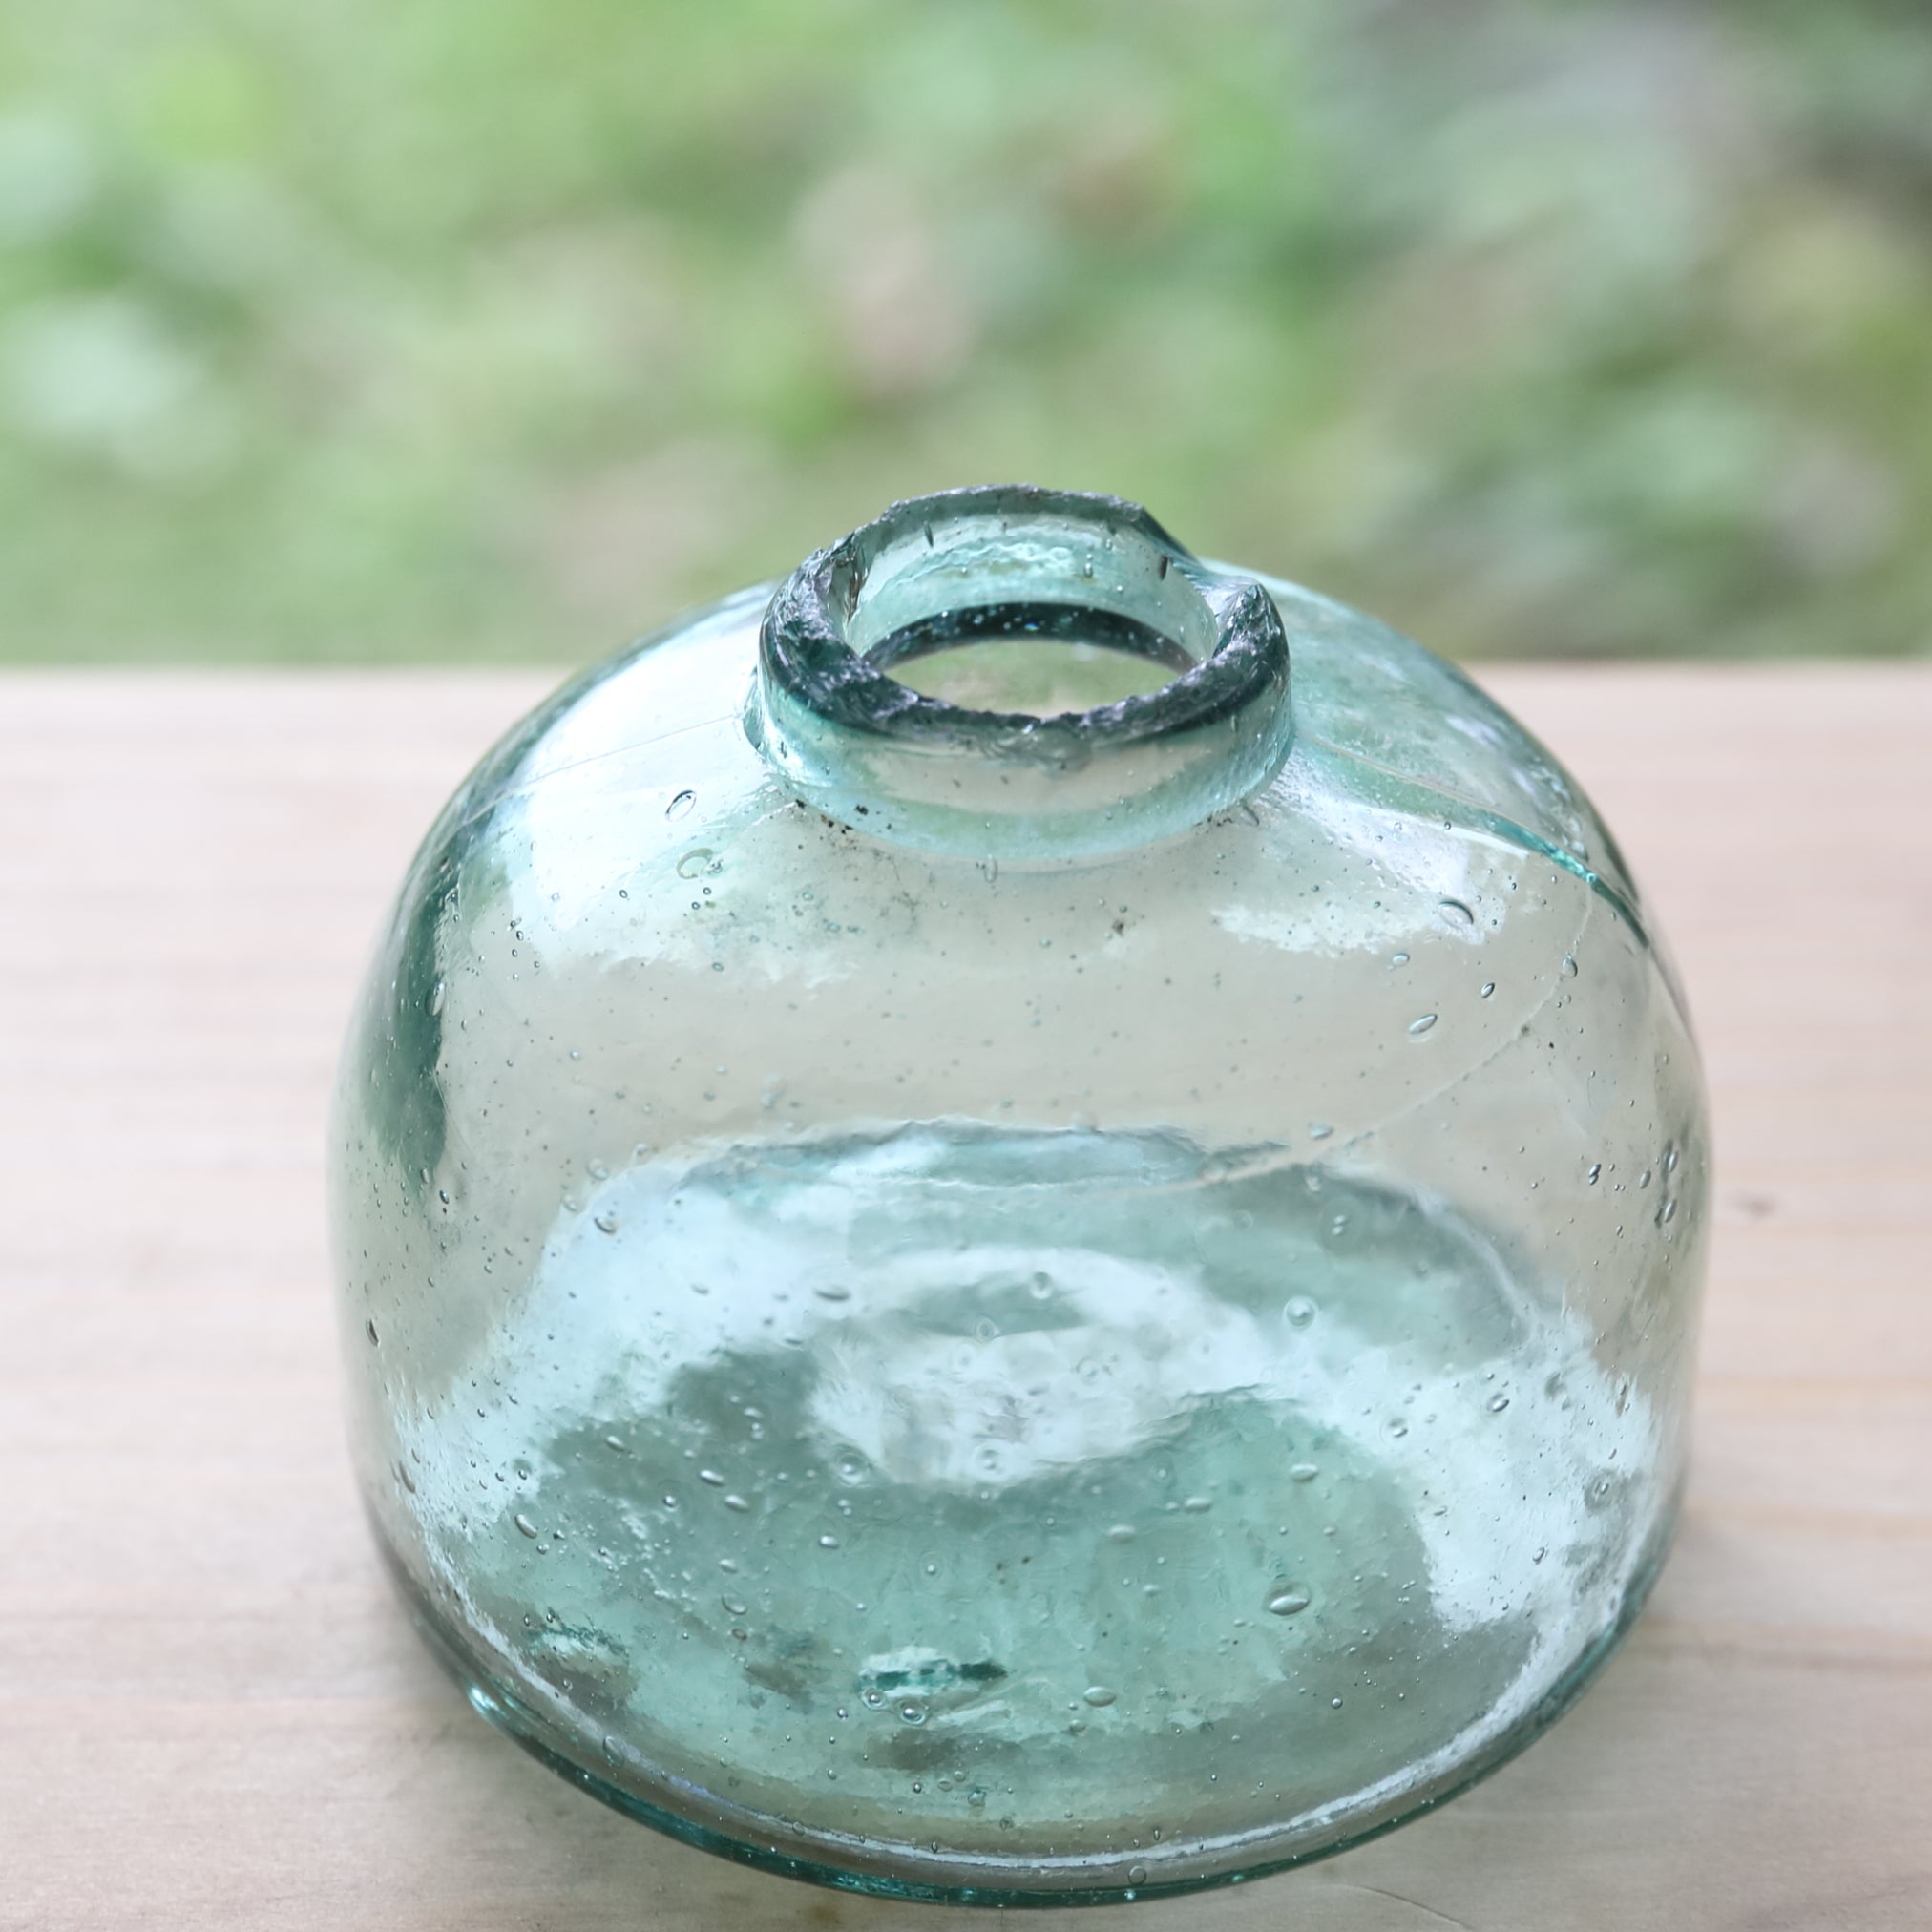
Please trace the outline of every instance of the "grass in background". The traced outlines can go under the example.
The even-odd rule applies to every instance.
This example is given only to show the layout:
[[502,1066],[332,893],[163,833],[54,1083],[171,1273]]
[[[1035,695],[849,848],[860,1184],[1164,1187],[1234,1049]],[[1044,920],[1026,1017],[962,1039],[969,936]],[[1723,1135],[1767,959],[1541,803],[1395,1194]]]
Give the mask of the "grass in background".
[[1767,0],[1706,8],[1460,0],[994,3],[990,0],[11,0],[0,32],[0,661],[590,658],[696,599],[775,572],[899,495],[959,482],[1021,478],[1136,496],[1196,547],[1314,582],[1460,655],[1917,653],[1932,640],[1932,18],[1918,7]]

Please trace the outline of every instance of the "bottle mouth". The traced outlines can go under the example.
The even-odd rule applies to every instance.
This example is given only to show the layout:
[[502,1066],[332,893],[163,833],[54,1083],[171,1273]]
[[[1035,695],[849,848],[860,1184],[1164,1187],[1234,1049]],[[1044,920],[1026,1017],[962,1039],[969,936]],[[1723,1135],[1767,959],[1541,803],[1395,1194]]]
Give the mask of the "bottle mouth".
[[841,823],[899,842],[986,856],[1076,856],[1145,843],[1233,805],[1274,776],[1292,743],[1288,640],[1275,603],[1259,583],[1204,566],[1140,507],[1111,497],[1014,485],[968,489],[907,500],[803,562],[773,597],[761,628],[759,671],[746,725],[779,779],[797,796]]

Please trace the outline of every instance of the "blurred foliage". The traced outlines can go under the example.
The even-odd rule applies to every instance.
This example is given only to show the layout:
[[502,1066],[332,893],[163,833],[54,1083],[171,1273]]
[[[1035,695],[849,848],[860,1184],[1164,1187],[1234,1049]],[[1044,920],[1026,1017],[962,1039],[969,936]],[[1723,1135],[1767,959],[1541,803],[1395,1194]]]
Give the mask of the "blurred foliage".
[[1932,10],[1866,0],[1530,5],[1502,0],[13,0],[0,19],[0,658],[591,657],[694,599],[774,572],[899,495],[965,481],[1022,478],[1136,496],[1196,547],[1314,582],[1458,654],[1921,652],[1932,641]]

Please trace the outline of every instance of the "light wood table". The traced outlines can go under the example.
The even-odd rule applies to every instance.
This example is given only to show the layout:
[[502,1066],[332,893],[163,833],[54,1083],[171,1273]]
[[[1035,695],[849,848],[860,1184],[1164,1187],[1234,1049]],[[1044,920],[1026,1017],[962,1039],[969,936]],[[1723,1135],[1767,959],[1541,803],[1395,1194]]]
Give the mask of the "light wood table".
[[[474,1718],[423,1653],[376,1568],[341,1447],[322,1203],[325,1099],[355,974],[417,834],[468,764],[551,681],[546,675],[58,675],[0,677],[0,1926],[27,1932],[682,1928],[936,1927],[933,1910],[844,1897],[752,1874],[666,1841],[579,1796]],[[1549,1737],[1478,1791],[1388,1838],[1298,1874],[1134,1911],[1133,1926],[1388,1932],[1932,1928],[1932,668],[1514,669],[1486,677],[1568,760],[1615,824],[1678,953],[1701,1027],[1717,1115],[1716,1228],[1689,1512],[1651,1610],[1596,1687]]]

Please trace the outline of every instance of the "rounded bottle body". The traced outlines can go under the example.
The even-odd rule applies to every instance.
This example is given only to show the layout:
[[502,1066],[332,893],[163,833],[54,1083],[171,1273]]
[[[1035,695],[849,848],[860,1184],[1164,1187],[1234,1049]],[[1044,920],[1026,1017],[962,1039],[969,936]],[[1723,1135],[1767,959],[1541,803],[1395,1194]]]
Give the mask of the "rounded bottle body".
[[[571,686],[486,760],[425,843],[373,970],[346,1060],[335,1138],[337,1228],[355,1448],[376,1530],[420,1616],[483,1708],[611,1801],[712,1849],[836,1884],[975,1901],[1109,1899],[1214,1882],[1332,1850],[1444,1796],[1516,1750],[1564,1705],[1633,1614],[1665,1546],[1682,1474],[1707,1162],[1697,1062],[1676,991],[1612,846],[1560,767],[1473,686],[1406,640],[1287,584],[1264,583],[1292,662],[1279,759],[1260,784],[1114,842],[1106,795],[1082,802],[1096,830],[1041,844],[927,817],[907,836],[892,798],[816,796],[773,749],[758,592],[730,600]],[[947,746],[914,788],[944,808]]]

